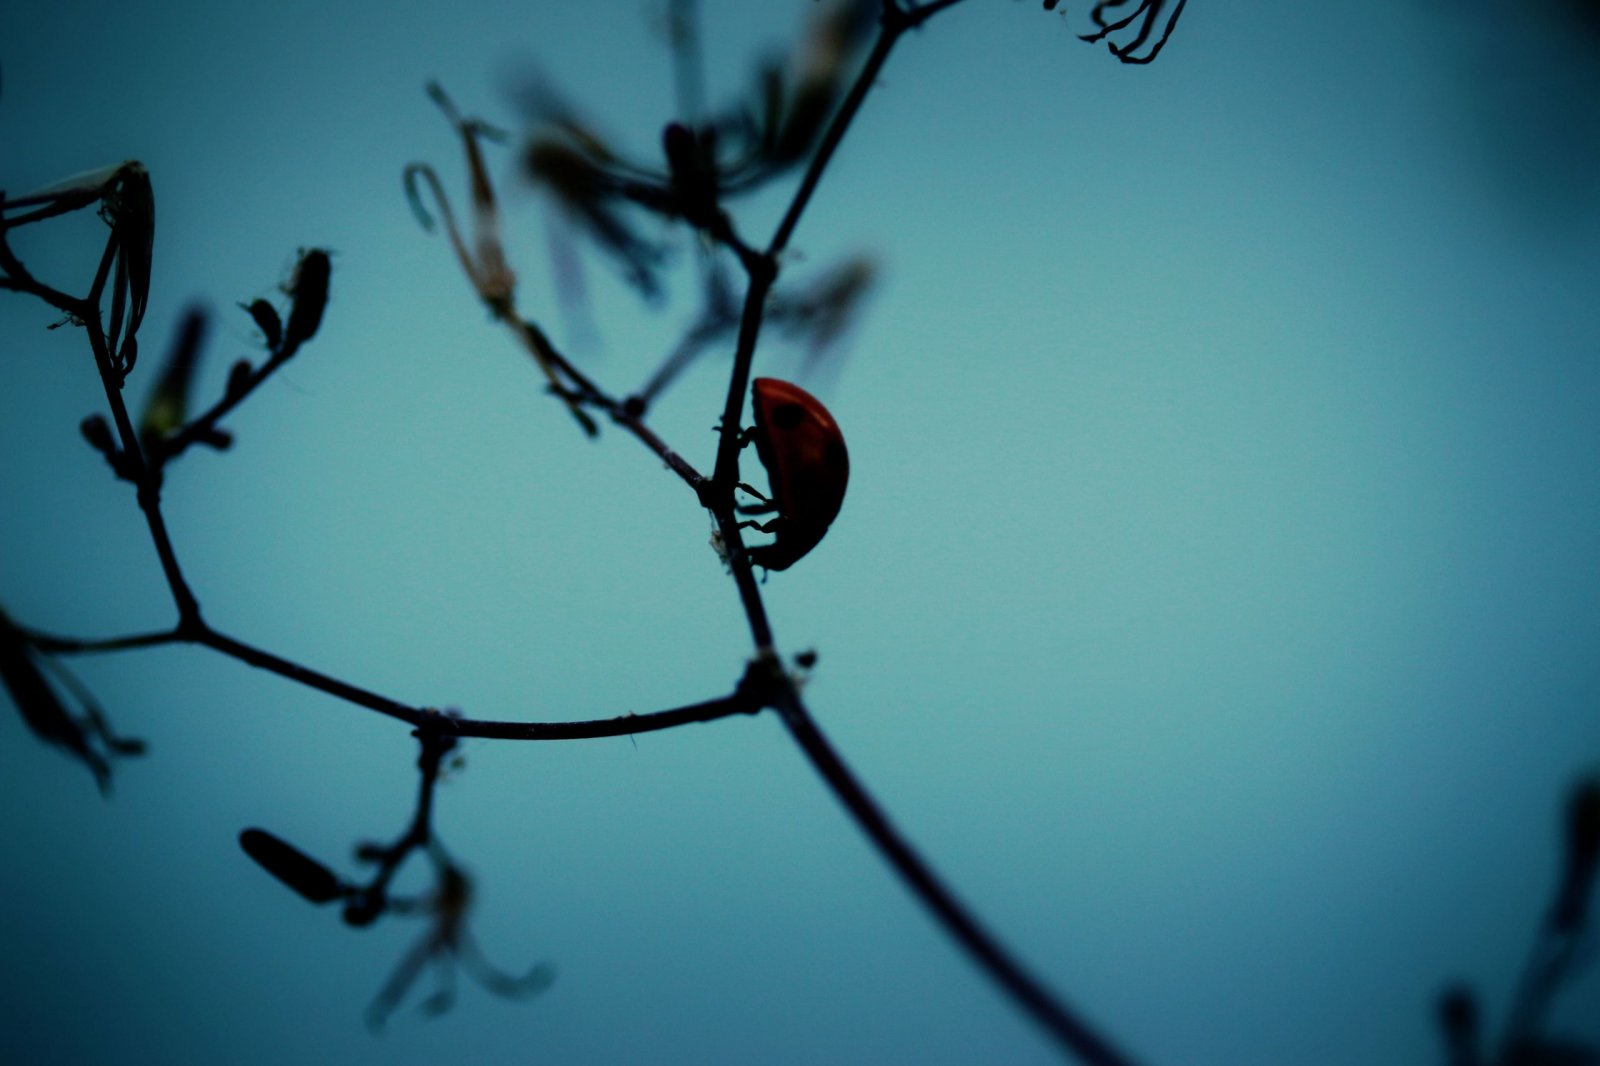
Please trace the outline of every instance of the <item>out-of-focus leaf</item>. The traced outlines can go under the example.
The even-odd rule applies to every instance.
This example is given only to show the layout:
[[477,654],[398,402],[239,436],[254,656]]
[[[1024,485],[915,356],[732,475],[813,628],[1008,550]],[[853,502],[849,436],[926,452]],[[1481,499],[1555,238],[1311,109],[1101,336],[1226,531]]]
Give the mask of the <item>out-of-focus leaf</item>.
[[1566,814],[1566,845],[1564,875],[1550,919],[1552,926],[1561,932],[1575,932],[1585,923],[1600,863],[1600,777],[1589,777],[1579,782],[1569,796]]
[[346,893],[341,882],[329,869],[277,836],[258,828],[249,828],[241,832],[239,842],[243,850],[266,871],[307,900],[315,904],[324,904],[343,897]]
[[91,770],[102,793],[109,789],[111,772],[107,760],[91,746],[91,735],[80,721],[71,715],[41,670],[24,635],[4,613],[0,611],[0,680],[31,731],[41,739],[63,749]]
[[832,353],[858,318],[875,281],[878,270],[873,261],[865,255],[857,255],[831,268],[803,288],[781,292],[776,296],[769,320],[782,335],[806,345],[805,369],[812,370]]
[[1449,1066],[1471,1066],[1479,1061],[1480,1013],[1476,997],[1470,988],[1462,984],[1448,986],[1437,1000],[1437,1019],[1442,1032]]
[[529,142],[522,157],[530,180],[550,193],[558,204],[609,254],[622,264],[626,278],[646,296],[655,297],[661,286],[656,274],[663,259],[662,247],[639,236],[617,209],[625,198],[621,183],[575,148],[556,139],[542,138]]
[[210,319],[199,307],[191,307],[186,312],[168,354],[158,383],[148,398],[140,422],[141,437],[158,439],[174,433],[182,427],[187,417],[194,371],[198,366]]

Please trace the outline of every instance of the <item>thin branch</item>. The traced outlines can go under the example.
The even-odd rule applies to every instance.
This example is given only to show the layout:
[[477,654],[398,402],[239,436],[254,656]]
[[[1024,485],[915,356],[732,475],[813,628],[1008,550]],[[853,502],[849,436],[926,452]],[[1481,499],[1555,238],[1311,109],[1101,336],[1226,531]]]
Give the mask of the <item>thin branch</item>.
[[929,0],[929,2],[915,5],[906,12],[908,18],[912,20],[913,25],[919,24],[948,8],[953,7],[963,0]]
[[58,636],[27,628],[22,629],[32,645],[42,651],[59,654],[78,654],[120,651],[185,642],[186,638],[175,629],[110,638],[94,639],[83,639]]
[[785,249],[829,162],[897,41],[909,25],[906,14],[886,3],[879,35],[862,69],[839,111],[835,116],[811,161],[794,196],[767,249],[768,256],[776,257]]
[[123,399],[120,384],[105,337],[100,326],[98,308],[85,317],[84,323],[110,409],[121,440],[124,458],[137,487],[137,502],[146,519],[163,573],[179,613],[179,630],[201,625],[199,605],[182,572],[160,506],[160,470],[146,462]]
[[430,729],[460,737],[537,741],[583,739],[631,735],[758,711],[760,707],[742,687],[729,696],[657,712],[578,722],[524,722],[479,720],[449,716],[429,708],[410,706],[231,638],[206,626],[194,641],[254,666],[423,729]]
[[1048,990],[1012,956],[943,883],[897,829],[832,747],[792,688],[778,708],[785,725],[818,772],[863,831],[914,894],[970,956],[1056,1043],[1092,1066],[1130,1066],[1131,1062]]
[[615,423],[629,431],[657,456],[692,489],[698,493],[706,480],[694,467],[644,423],[644,409],[632,403],[617,401],[581,372],[559,352],[535,323],[510,315],[504,319],[523,345],[536,354],[541,364],[549,366],[572,382],[576,389],[576,395],[556,387],[569,404],[576,402],[590,403],[606,411]]
[[723,414],[714,477],[700,498],[714,514],[758,654],[770,654],[775,640],[754,575],[753,568],[739,532],[739,521],[734,509],[733,487],[738,483],[738,456],[743,440],[739,427],[766,300],[776,277],[775,259],[764,255],[747,266],[749,282]]
[[170,436],[162,439],[155,445],[152,461],[160,466],[165,466],[196,444],[215,437],[220,421],[242,403],[274,373],[299,351],[302,341],[296,337],[285,337],[280,348],[272,353],[267,360],[257,367],[236,388],[231,386],[213,405]]
[[39,281],[31,275],[9,246],[6,233],[0,229],[0,269],[4,270],[6,276],[0,279],[0,287],[39,298],[74,319],[83,319],[88,313],[86,302]]

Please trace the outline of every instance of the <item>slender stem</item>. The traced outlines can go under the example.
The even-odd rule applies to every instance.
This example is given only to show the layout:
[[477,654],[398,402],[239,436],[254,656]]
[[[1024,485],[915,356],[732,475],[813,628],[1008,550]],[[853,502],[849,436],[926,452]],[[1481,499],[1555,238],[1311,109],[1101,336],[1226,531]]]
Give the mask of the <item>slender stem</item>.
[[699,472],[643,422],[643,410],[637,411],[627,404],[618,402],[578,369],[560,353],[536,324],[509,313],[502,316],[522,344],[535,354],[542,364],[549,366],[569,379],[578,391],[578,397],[565,397],[590,403],[606,411],[615,423],[625,428],[653,452],[692,489],[699,491],[706,480]]
[[768,254],[775,257],[785,249],[829,162],[897,41],[907,27],[904,13],[892,14],[896,9],[886,5],[878,38],[862,69],[840,109],[831,123],[767,249]]
[[767,296],[776,278],[775,260],[768,255],[747,262],[749,282],[723,416],[714,476],[715,493],[707,492],[701,496],[715,517],[758,654],[770,654],[774,644],[774,635],[755,579],[751,562],[742,541],[733,502],[733,490],[738,481],[738,456],[742,443],[739,425]]
[[75,319],[82,318],[85,302],[35,279],[20,261],[9,246],[6,232],[0,229],[0,269],[5,270],[5,277],[0,278],[0,287],[33,296]]
[[160,471],[147,463],[128,414],[111,356],[99,319],[98,307],[88,306],[83,320],[111,412],[121,440],[124,455],[137,488],[137,502],[146,519],[162,570],[178,610],[180,630],[201,625],[199,605],[182,572],[160,506]]
[[432,819],[434,795],[442,759],[455,745],[454,739],[442,739],[440,735],[420,731],[417,735],[422,748],[418,763],[420,777],[416,810],[405,840],[419,846],[429,843],[432,837]]
[[249,664],[412,725],[461,737],[548,741],[622,736],[659,730],[741,714],[753,713],[761,707],[741,690],[725,697],[662,711],[597,720],[547,723],[479,720],[452,717],[431,709],[413,707],[330,676],[204,627],[194,641]]
[[905,12],[913,25],[918,24],[946,9],[963,1],[961,0],[927,0],[929,1],[918,5]]
[[962,0],[936,0],[908,9],[901,9],[894,0],[884,0],[879,36],[844,102],[832,121],[808,167],[794,198],[779,225],[767,250],[769,255],[777,256],[786,248],[823,174],[895,45],[905,31],[919,26],[935,15],[953,6]]
[[30,643],[41,651],[59,654],[76,654],[128,650],[183,642],[187,639],[175,629],[94,640],[62,637],[33,630],[24,630]]
[[1579,957],[1579,947],[1585,940],[1583,929],[1560,930],[1547,921],[1538,932],[1531,953],[1518,982],[1502,1035],[1500,1061],[1510,1063],[1519,1049],[1536,1041],[1552,1000],[1572,973],[1573,964]]
[[672,449],[642,420],[642,416],[633,414],[624,408],[613,411],[613,420],[630,432],[657,456],[691,488],[698,492],[707,480],[678,453]]
[[162,465],[170,462],[200,440],[212,435],[221,419],[242,403],[273,373],[298,352],[301,344],[299,339],[290,337],[284,340],[282,348],[253,370],[242,386],[235,390],[230,389],[207,410],[182,427],[178,432],[160,442],[153,461]]
[[1050,992],[1012,956],[943,883],[897,829],[829,743],[793,690],[778,709],[785,725],[832,791],[913,893],[976,962],[1056,1043],[1092,1066],[1128,1066],[1132,1061],[1117,1051]]

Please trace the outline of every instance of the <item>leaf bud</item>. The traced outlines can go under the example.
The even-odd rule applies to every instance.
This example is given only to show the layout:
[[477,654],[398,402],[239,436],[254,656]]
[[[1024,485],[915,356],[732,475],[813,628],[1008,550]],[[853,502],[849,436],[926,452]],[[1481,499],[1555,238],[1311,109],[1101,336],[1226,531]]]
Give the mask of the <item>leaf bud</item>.
[[290,290],[292,304],[284,339],[286,345],[298,345],[310,339],[318,330],[328,299],[331,268],[328,251],[318,248],[313,248],[303,253],[296,267]]
[[337,877],[323,865],[276,836],[258,828],[249,828],[240,833],[239,842],[244,851],[266,871],[307,900],[315,904],[324,904],[343,896],[345,892]]

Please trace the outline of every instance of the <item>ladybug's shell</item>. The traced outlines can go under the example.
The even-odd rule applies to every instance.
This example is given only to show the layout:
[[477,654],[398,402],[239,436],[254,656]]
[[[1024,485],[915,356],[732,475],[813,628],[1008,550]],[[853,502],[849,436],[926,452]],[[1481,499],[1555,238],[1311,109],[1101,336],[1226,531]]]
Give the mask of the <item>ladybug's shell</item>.
[[841,508],[848,481],[849,465],[847,449],[840,428],[819,400],[794,384],[771,378],[756,378],[752,387],[755,440],[758,457],[768,473],[772,498],[778,513],[773,529],[775,541],[750,549],[751,561],[769,570],[784,570],[809,552],[822,538]]

